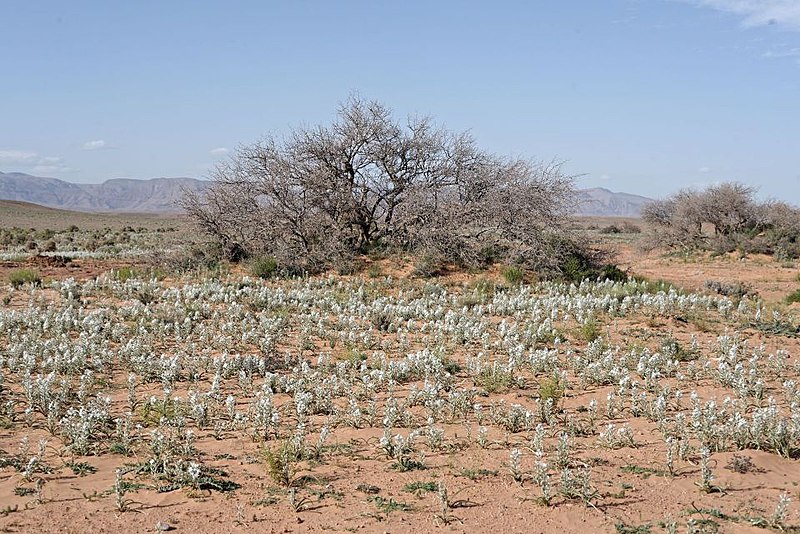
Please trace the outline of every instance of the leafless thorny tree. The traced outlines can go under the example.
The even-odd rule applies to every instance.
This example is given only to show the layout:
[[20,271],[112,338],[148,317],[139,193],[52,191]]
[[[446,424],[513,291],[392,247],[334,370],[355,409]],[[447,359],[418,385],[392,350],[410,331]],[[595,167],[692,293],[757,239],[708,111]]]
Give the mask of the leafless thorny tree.
[[500,157],[479,149],[470,134],[455,134],[435,125],[429,117],[411,117],[403,124],[394,119],[390,110],[380,103],[353,96],[341,105],[333,125],[298,128],[282,138],[271,136],[256,143],[239,147],[231,158],[213,171],[214,184],[205,195],[187,195],[182,205],[207,233],[216,238],[232,258],[248,255],[269,255],[281,263],[313,271],[327,265],[351,261],[353,257],[380,248],[409,251],[464,265],[475,265],[496,260],[547,270],[557,270],[568,254],[585,254],[585,246],[576,239],[569,216],[574,210],[573,178],[564,173],[559,162],[544,163]]
[[666,199],[652,202],[643,209],[642,218],[657,228],[653,234],[654,244],[686,249],[699,248],[710,248],[720,251],[731,251],[737,248],[747,252],[759,252],[779,254],[791,258],[800,256],[800,210],[784,202],[774,201],[760,202],[755,197],[756,189],[739,183],[729,182],[710,186],[703,190],[682,190]]

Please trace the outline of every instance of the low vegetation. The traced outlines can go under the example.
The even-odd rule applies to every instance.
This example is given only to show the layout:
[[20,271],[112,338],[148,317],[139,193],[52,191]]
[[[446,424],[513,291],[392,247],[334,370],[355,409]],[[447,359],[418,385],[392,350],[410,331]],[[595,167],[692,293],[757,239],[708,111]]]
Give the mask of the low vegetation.
[[26,285],[36,286],[41,285],[42,280],[38,272],[32,269],[19,269],[11,272],[9,275],[9,283],[14,289],[18,289]]
[[[340,531],[373,522],[401,521],[414,525],[480,522],[501,501],[529,514],[557,514],[578,504],[586,518],[608,531],[659,531],[661,523],[694,528],[703,517],[718,524],[745,523],[778,530],[791,528],[791,475],[764,487],[749,480],[779,466],[792,474],[800,449],[800,363],[787,347],[798,348],[789,328],[798,328],[796,317],[746,291],[696,293],[642,280],[523,283],[517,271],[503,269],[494,280],[485,278],[456,282],[365,275],[275,279],[273,263],[251,263],[254,272],[213,277],[199,271],[181,280],[124,268],[82,282],[59,278],[29,286],[30,299],[0,313],[0,373],[1,469],[9,474],[8,517],[52,506],[48,496],[75,494],[71,480],[79,476],[86,500],[99,500],[118,515],[149,513],[160,494],[178,492],[230,508],[230,522],[331,520]],[[711,327],[701,332],[688,323],[656,336],[648,326],[679,317],[702,317]],[[683,513],[691,507],[720,510],[714,517]],[[657,508],[647,499],[676,488]],[[755,329],[765,334],[765,346],[748,341]],[[359,512],[334,514],[341,507]]]

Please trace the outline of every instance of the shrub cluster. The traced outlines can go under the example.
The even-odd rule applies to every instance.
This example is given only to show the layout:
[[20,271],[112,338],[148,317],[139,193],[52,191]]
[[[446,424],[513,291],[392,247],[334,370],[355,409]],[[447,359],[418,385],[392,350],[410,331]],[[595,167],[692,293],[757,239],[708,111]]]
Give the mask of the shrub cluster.
[[568,260],[596,265],[597,259],[580,239],[570,217],[575,201],[572,177],[565,175],[558,164],[499,157],[479,149],[469,135],[452,133],[434,125],[430,119],[413,117],[404,123],[398,122],[383,104],[352,97],[340,107],[337,119],[329,126],[298,128],[282,138],[270,137],[252,145],[240,147],[234,155],[213,172],[214,184],[204,195],[187,194],[182,205],[203,230],[220,242],[230,260],[265,257],[276,260],[275,268],[313,272],[331,268],[350,273],[361,255],[390,251],[411,252],[421,259],[420,272],[434,273],[447,263],[463,267],[480,267],[496,262],[552,273],[563,273]]
[[744,253],[761,253],[774,255],[781,259],[794,259],[800,257],[800,209],[783,202],[773,201],[762,202],[755,199],[753,188],[737,183],[722,183],[701,191],[683,190],[663,200],[655,201],[644,207],[642,218],[656,228],[651,237],[653,246],[665,246],[687,250],[693,249],[710,250],[720,254],[738,250]]

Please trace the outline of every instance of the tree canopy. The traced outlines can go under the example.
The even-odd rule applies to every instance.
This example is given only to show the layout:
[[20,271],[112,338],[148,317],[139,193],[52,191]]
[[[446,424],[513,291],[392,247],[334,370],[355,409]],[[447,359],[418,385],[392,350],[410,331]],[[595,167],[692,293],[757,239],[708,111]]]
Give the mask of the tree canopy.
[[204,230],[216,238],[232,258],[250,255],[267,255],[282,263],[313,271],[382,248],[409,251],[460,265],[473,266],[498,260],[544,270],[558,270],[566,257],[585,250],[571,231],[570,218],[575,202],[572,177],[563,174],[560,164],[502,157],[480,149],[469,133],[453,133],[435,124],[430,117],[411,117],[400,123],[385,105],[353,96],[340,106],[336,119],[330,126],[300,127],[281,137],[271,135],[254,144],[240,146],[230,158],[213,170],[214,185],[203,195],[187,195],[182,205]]

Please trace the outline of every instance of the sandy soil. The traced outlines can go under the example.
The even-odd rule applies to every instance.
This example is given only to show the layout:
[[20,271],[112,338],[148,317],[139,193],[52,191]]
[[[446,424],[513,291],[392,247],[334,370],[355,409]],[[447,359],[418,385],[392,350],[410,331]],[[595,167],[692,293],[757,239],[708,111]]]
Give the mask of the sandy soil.
[[[292,479],[302,502],[296,512],[289,503],[288,490],[271,480],[263,461],[263,445],[237,434],[216,436],[209,430],[199,431],[197,446],[206,465],[222,469],[241,487],[233,492],[181,489],[161,493],[148,486],[129,493],[130,511],[119,513],[112,490],[117,467],[138,460],[111,453],[75,458],[65,455],[61,443],[42,428],[11,427],[0,429],[0,450],[14,452],[25,435],[34,448],[39,439],[50,439],[46,461],[52,472],[40,476],[44,482],[37,496],[35,480],[26,481],[13,468],[0,469],[0,532],[157,532],[159,528],[183,532],[499,532],[668,532],[666,522],[676,520],[679,532],[688,532],[687,521],[695,520],[696,532],[765,532],[744,519],[771,515],[780,494],[786,491],[797,505],[800,476],[799,461],[763,451],[721,452],[711,455],[718,492],[702,493],[697,486],[700,468],[697,455],[678,462],[675,474],[664,472],[665,449],[654,424],[640,417],[611,421],[631,423],[638,446],[611,450],[596,446],[596,436],[575,438],[572,462],[576,468],[590,466],[598,497],[590,504],[559,498],[549,507],[536,502],[541,492],[531,480],[516,482],[508,475],[509,447],[526,442],[524,435],[509,435],[492,426],[485,449],[475,443],[478,424],[443,425],[447,438],[444,450],[426,451],[426,469],[400,472],[376,449],[381,429],[336,427],[329,442],[336,445],[319,460],[299,462]],[[690,261],[622,248],[620,265],[638,275],[670,281],[691,290],[701,290],[707,280],[738,281],[748,284],[764,299],[775,304],[798,285],[798,271],[763,257],[725,257]],[[727,327],[723,324],[696,324],[678,317],[604,322],[603,327],[611,340],[622,343],[670,335],[685,343],[692,334],[709,343]],[[77,260],[65,266],[37,265],[45,277],[87,279],[122,264]],[[571,414],[595,398],[602,404],[612,387],[593,387],[583,391],[570,389],[563,406]],[[795,338],[772,338],[752,329],[743,331],[755,344],[764,343],[768,350],[787,349],[796,363],[800,342]],[[480,401],[486,404],[501,399],[531,407],[535,387],[500,391]],[[443,515],[436,491],[408,491],[407,486],[416,482],[445,483],[453,506]],[[727,468],[735,454],[748,457],[751,465],[743,474]],[[697,383],[696,388],[704,399],[726,393],[711,384]],[[67,463],[86,462],[97,471],[82,475],[73,473]],[[407,275],[408,265],[382,265],[383,274]],[[7,262],[0,266],[0,278],[25,265]],[[523,448],[523,468],[532,469],[534,456]],[[116,385],[115,403],[123,404],[124,388]],[[555,447],[556,430],[548,431],[548,446]],[[467,281],[461,274],[449,281],[455,285]],[[791,513],[790,524],[797,524],[798,514]],[[458,377],[466,387],[471,384],[466,376]]]

